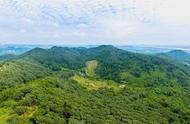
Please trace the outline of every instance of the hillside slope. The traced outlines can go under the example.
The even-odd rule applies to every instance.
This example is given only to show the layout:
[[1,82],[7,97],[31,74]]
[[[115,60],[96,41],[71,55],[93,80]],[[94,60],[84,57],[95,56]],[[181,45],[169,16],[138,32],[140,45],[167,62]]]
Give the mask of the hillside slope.
[[[186,86],[190,84],[188,82],[190,74],[190,69],[183,69],[168,61],[164,59],[157,57],[140,54],[137,54],[129,52],[110,46],[103,45],[98,47],[87,49],[68,48],[60,47],[54,47],[48,50],[42,49],[35,49],[24,54],[20,58],[26,58],[34,60],[40,63],[45,66],[50,68],[54,70],[60,70],[63,68],[75,69],[79,70],[84,67],[88,61],[96,60],[98,63],[96,71],[95,69],[96,78],[101,78],[111,80],[118,82],[123,82],[130,83],[131,77],[133,81],[134,79],[141,80],[142,84],[151,86],[155,84],[163,84],[172,85],[172,83],[177,83]],[[124,76],[125,73],[129,74]],[[149,79],[152,81],[147,80]],[[134,81],[131,82],[134,83]]]
[[20,56],[21,59],[25,58],[26,59],[31,59],[36,61],[54,70],[58,70],[63,67],[66,67],[75,69],[81,67],[81,62],[80,53],[76,50],[71,48],[61,47],[53,47],[49,49],[36,48]]
[[[6,111],[6,113],[0,113],[0,121],[3,121],[7,123],[14,123],[39,124],[43,123],[48,124],[83,124],[87,123],[92,124],[105,124],[136,123],[149,124],[153,123],[155,124],[168,123],[189,124],[190,116],[189,102],[185,93],[180,87],[176,86],[171,87],[161,86],[154,88],[148,88],[140,86],[126,85],[126,87],[120,88],[117,84],[113,82],[109,85],[102,81],[95,81],[81,77],[83,80],[80,79],[81,83],[76,81],[78,77],[73,80],[72,73],[68,72],[62,72],[44,78],[29,82],[29,83],[12,88],[8,88],[0,92],[0,110]],[[92,82],[94,86],[88,84]]]
[[50,70],[34,62],[26,61],[17,60],[15,61],[10,61],[0,62],[0,89],[5,88],[3,87],[8,87],[24,83],[26,83],[32,80],[49,75],[50,74]]
[[5,61],[1,63],[0,70],[1,77],[0,78],[1,85],[0,96],[0,123],[21,124],[19,123],[30,124],[97,124],[141,124],[168,124],[172,123],[181,124],[188,124],[190,121],[190,99],[189,95],[190,77],[190,72],[188,67],[185,69],[166,59],[157,57],[133,53],[118,49],[112,46],[104,46],[106,45],[88,49],[84,48],[76,48],[54,47],[50,49],[45,49],[37,48],[27,52],[19,56],[13,60]]
[[179,60],[180,61],[186,62],[190,62],[190,53],[180,50],[173,50],[171,51],[166,53],[162,53],[158,54],[158,56],[163,57],[168,57]]

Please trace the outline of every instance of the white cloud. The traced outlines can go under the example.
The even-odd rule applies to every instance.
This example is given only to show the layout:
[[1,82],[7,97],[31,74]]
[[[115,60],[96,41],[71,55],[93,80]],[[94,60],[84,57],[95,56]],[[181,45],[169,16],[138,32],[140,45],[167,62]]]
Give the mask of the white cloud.
[[91,41],[96,42],[107,41],[107,43],[118,43],[127,44],[127,41],[133,41],[130,43],[142,44],[147,43],[166,44],[179,43],[188,44],[190,39],[188,35],[190,31],[190,14],[187,14],[190,10],[188,6],[190,2],[189,0],[89,0],[38,0],[0,0],[0,34],[5,36],[0,37],[0,41],[6,42],[19,43],[20,41],[27,42],[34,42],[34,41],[43,43],[57,41],[57,43],[70,43],[68,42],[77,43],[91,43]]
[[190,24],[190,13],[189,15],[190,10],[189,5],[190,5],[190,1],[188,0],[166,0],[162,3],[164,4],[159,8],[158,7],[157,13],[161,21],[171,25],[179,25]]

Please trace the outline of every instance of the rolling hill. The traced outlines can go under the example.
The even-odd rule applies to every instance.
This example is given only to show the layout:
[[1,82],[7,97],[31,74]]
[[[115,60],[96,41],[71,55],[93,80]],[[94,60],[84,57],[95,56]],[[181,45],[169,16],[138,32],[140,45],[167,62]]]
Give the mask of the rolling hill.
[[0,95],[0,123],[6,123],[47,124],[102,124],[137,124],[141,123],[148,124],[175,123],[188,124],[190,121],[190,99],[189,95],[190,75],[190,67],[184,68],[167,59],[158,57],[134,53],[122,50],[110,45],[104,45],[99,47],[89,48],[79,48],[57,47],[53,47],[49,49],[35,48],[11,60],[1,62],[0,71],[1,75],[6,75],[0,77],[1,86]]
[[163,53],[159,55],[161,56],[170,57],[174,59],[178,59],[177,60],[190,62],[190,53],[180,50],[173,50],[167,53]]

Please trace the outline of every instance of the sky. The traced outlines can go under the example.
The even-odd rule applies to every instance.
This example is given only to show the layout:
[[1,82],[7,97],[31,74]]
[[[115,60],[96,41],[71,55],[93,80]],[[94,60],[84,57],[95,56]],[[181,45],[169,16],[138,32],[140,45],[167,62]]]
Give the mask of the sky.
[[84,44],[92,45],[103,44],[130,45],[190,45],[190,0],[0,0],[0,44],[79,44],[77,45]]

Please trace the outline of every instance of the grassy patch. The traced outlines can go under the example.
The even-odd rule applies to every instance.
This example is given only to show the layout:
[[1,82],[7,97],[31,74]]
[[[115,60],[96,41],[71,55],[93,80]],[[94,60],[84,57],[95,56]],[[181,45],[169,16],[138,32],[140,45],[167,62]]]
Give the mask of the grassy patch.
[[98,65],[98,62],[95,60],[90,61],[86,62],[86,65],[85,72],[87,76],[91,77],[95,76],[95,71]]
[[27,112],[24,113],[21,117],[24,118],[28,118],[32,117],[32,116],[37,110],[37,106],[29,106],[25,107],[27,109]]
[[76,75],[71,78],[76,81],[82,86],[88,89],[89,90],[96,90],[102,88],[107,88],[115,90],[120,90],[118,89],[123,88],[126,86],[124,85],[120,85],[116,83],[113,81],[104,80],[98,81],[100,80],[95,80],[89,79],[85,77],[81,77],[81,76]]

